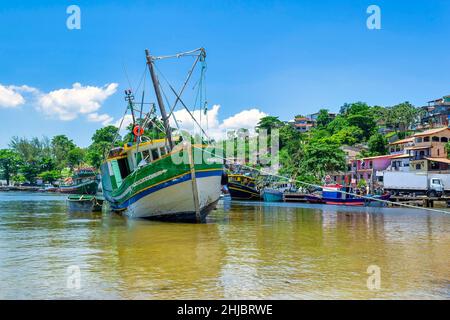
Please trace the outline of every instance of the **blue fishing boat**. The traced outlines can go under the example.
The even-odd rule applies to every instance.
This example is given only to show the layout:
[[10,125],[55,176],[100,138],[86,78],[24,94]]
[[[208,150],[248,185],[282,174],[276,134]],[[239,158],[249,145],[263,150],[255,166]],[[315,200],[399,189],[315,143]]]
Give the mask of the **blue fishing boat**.
[[323,186],[321,194],[313,194],[304,196],[308,202],[313,203],[319,203],[333,205],[360,206],[381,206],[386,205],[386,201],[388,201],[391,195],[387,193],[382,195],[359,195],[353,194],[349,188],[345,188],[341,185],[337,184],[332,185],[327,185]]
[[292,187],[290,183],[276,183],[271,186],[272,187],[267,187],[262,190],[262,196],[264,201],[267,202],[282,202],[283,200],[283,196],[284,192],[291,190]]

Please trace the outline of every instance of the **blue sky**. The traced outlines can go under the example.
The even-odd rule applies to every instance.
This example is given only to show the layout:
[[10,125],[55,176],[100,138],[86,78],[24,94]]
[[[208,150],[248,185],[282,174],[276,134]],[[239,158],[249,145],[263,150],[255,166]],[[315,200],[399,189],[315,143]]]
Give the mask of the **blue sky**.
[[[221,105],[217,117],[220,122],[237,114],[243,110],[255,109],[287,120],[298,114],[307,114],[324,107],[336,112],[344,102],[364,101],[370,104],[390,105],[407,100],[417,105],[450,93],[447,77],[450,72],[450,41],[450,1],[426,1],[358,1],[212,1],[51,1],[2,1],[0,8],[0,87],[0,94],[13,91],[25,97],[14,106],[1,106],[0,147],[6,147],[11,136],[51,136],[65,133],[81,146],[88,146],[93,132],[103,124],[89,121],[86,113],[75,114],[75,118],[62,120],[60,115],[53,115],[49,112],[58,108],[58,100],[50,101],[45,109],[32,98],[33,94],[17,87],[25,85],[38,90],[40,95],[71,88],[74,83],[80,83],[81,88],[96,87],[101,95],[109,84],[119,84],[114,94],[110,92],[91,107],[97,115],[107,115],[117,121],[124,111],[123,90],[129,87],[126,74],[134,87],[140,78],[145,64],[143,49],[148,48],[156,55],[169,54],[204,46],[208,55],[207,92],[209,104]],[[76,3],[81,9],[81,30],[68,30],[66,26],[66,7]],[[370,30],[366,28],[367,6],[375,4],[381,8],[382,30]],[[163,69],[171,77],[181,79],[185,74],[168,64]]]

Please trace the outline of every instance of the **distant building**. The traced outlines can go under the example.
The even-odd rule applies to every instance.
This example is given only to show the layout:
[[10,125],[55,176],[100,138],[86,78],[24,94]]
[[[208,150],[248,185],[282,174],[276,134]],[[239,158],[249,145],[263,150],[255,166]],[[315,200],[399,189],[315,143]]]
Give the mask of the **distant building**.
[[[288,122],[292,124],[297,131],[303,133],[308,131],[316,125],[319,112],[317,112],[304,117],[305,116],[299,116],[294,118],[294,119],[295,120]],[[334,113],[329,113],[329,115],[330,119],[334,119],[337,115]]]
[[329,174],[331,181],[338,184],[345,185],[349,185],[351,181],[352,176],[351,171],[352,161],[356,160],[361,151],[368,149],[362,145],[348,146],[344,145],[339,148],[345,153],[346,157],[347,170],[344,172],[334,172]]
[[390,166],[385,170],[392,171],[409,171],[410,161],[410,157],[408,148],[414,146],[414,138],[412,137],[399,140],[390,143],[388,149],[389,147],[389,152],[392,157]]
[[[316,113],[311,114],[307,116],[310,120],[311,119],[314,123],[317,122],[318,114],[319,116],[320,112],[316,112]],[[336,117],[336,113],[330,113],[329,111],[328,116],[329,114],[330,119],[334,119]]]
[[421,107],[423,114],[420,120],[420,127],[425,128],[435,128],[449,125],[450,107],[450,94],[441,98],[429,101],[426,106]]
[[307,117],[295,117],[293,124],[295,129],[299,132],[303,133],[309,131],[315,124],[313,120]]
[[383,182],[383,171],[387,169],[391,164],[391,158],[395,157],[395,155],[388,154],[390,155],[383,155],[379,156],[367,157],[360,159],[356,159],[351,161],[351,185],[355,187],[360,180],[364,180],[368,183],[370,187],[375,188]]
[[450,138],[450,128],[446,127],[442,127],[440,128],[427,130],[423,132],[417,133],[413,136],[414,140],[414,146],[404,148],[409,151],[410,159],[410,171],[439,171],[448,170],[450,161],[447,158],[447,153],[445,147]]

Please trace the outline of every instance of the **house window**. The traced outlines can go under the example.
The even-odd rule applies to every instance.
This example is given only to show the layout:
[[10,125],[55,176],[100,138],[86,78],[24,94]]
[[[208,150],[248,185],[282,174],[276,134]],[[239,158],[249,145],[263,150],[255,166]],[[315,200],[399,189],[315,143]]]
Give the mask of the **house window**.
[[433,142],[439,142],[439,137],[435,136],[433,136],[432,139]]
[[423,140],[423,142],[429,142],[430,141],[430,137],[424,137]]
[[373,163],[371,160],[369,163],[369,168],[372,168],[373,167]]
[[446,137],[441,137],[441,142],[447,143],[448,142],[448,138]]
[[418,138],[416,138],[416,143],[422,143],[422,138],[420,137]]
[[391,153],[395,152],[395,150],[396,149],[392,148],[390,149]]
[[417,169],[415,170],[421,170],[421,165],[420,164],[416,164],[415,168]]

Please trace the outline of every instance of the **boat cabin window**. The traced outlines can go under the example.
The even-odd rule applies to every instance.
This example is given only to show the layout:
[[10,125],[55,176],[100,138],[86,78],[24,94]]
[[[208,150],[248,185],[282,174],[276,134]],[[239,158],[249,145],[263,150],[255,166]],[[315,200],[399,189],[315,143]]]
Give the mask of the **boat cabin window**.
[[126,158],[118,159],[117,162],[120,172],[122,180],[123,179],[124,179],[130,174],[130,170],[127,158],[125,157]]
[[159,158],[159,154],[157,149],[151,149],[152,159],[154,161],[158,159]]
[[150,154],[149,150],[146,150],[142,151],[143,160],[144,158],[147,162],[151,161]]

